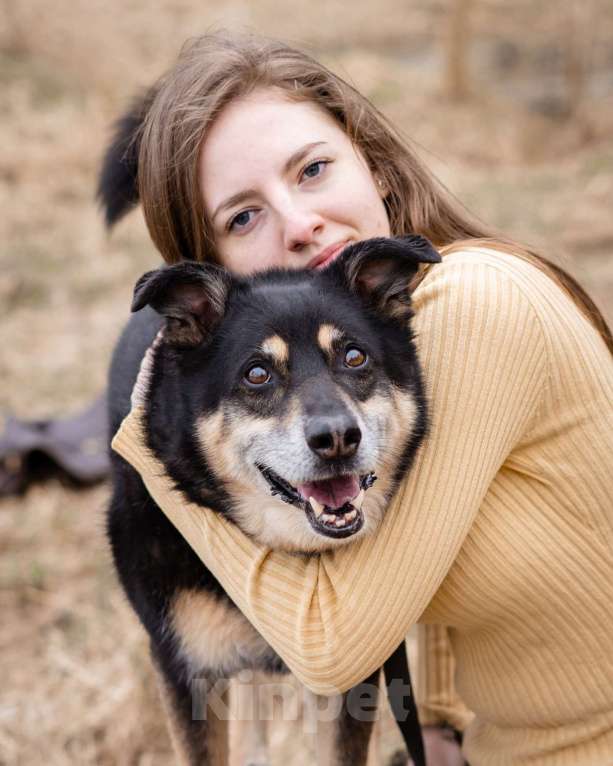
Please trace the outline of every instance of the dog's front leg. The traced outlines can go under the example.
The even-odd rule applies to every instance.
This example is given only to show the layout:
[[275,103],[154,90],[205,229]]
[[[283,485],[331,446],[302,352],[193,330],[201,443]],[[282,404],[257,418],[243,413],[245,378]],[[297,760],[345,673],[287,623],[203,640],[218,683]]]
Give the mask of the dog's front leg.
[[250,671],[242,671],[232,692],[236,694],[236,717],[237,721],[236,738],[240,744],[240,756],[239,763],[243,766],[269,766],[268,723],[272,718],[272,702],[267,693],[270,677],[263,674]]
[[152,657],[162,701],[165,711],[170,735],[177,758],[177,762],[183,766],[228,766],[228,725],[229,717],[227,683],[203,675],[188,681],[177,672],[176,667],[165,663],[158,653],[152,650]]
[[315,747],[318,766],[363,766],[367,763],[369,742],[375,720],[378,714],[378,683],[379,671],[344,694],[330,697],[320,697],[307,693],[307,713],[309,717],[309,727],[316,735]]

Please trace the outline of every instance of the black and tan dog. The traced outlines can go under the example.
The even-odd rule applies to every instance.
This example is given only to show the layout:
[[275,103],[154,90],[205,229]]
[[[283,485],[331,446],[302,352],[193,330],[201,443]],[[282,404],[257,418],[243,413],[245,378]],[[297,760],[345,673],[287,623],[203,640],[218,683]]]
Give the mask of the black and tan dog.
[[[376,530],[426,431],[426,414],[421,374],[410,330],[411,307],[408,286],[420,263],[439,261],[439,254],[421,237],[369,240],[350,246],[324,271],[271,271],[247,279],[234,277],[215,265],[186,263],[146,273],[136,285],[132,318],[115,352],[110,379],[111,428],[114,433],[127,411],[144,350],[157,338],[146,369],[138,376],[145,402],[147,443],[186,498],[225,516],[251,537],[273,548],[311,554],[348,544]],[[224,723],[213,715],[193,717],[193,679],[198,678],[200,692],[245,668],[287,673],[284,663],[249,623],[148,494],[138,474],[121,457],[113,455],[113,496],[108,518],[108,530],[118,574],[131,603],[150,636],[152,657],[159,674],[175,742],[185,764],[224,764]],[[355,720],[345,706],[324,740],[330,752],[320,755],[322,763],[356,765],[365,762],[371,723]]]

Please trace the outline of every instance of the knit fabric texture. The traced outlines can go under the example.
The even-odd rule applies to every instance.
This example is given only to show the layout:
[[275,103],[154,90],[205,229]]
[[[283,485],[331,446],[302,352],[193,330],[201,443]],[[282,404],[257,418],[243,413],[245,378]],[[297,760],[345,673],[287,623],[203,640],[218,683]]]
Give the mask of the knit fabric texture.
[[[415,622],[422,625],[420,681],[422,713],[426,720],[445,719],[466,726],[464,752],[471,766],[604,766],[613,762],[613,363],[603,340],[556,283],[531,264],[511,255],[480,249],[451,253],[429,272],[414,294],[416,340],[429,392],[432,429],[376,534],[341,549],[312,557],[291,555],[257,544],[221,516],[185,500],[144,443],[141,405],[135,404],[112,445],[141,475],[148,491],[252,623],[304,683],[314,691],[326,694],[348,689],[382,665]],[[454,688],[473,715],[459,705]]]

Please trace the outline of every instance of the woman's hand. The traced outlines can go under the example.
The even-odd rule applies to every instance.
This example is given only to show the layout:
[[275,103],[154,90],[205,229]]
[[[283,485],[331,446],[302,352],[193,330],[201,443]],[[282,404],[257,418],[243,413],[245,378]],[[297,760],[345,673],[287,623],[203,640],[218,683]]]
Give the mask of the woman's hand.
[[463,766],[465,762],[462,755],[460,747],[452,729],[444,726],[427,725],[422,727],[426,758],[428,766]]

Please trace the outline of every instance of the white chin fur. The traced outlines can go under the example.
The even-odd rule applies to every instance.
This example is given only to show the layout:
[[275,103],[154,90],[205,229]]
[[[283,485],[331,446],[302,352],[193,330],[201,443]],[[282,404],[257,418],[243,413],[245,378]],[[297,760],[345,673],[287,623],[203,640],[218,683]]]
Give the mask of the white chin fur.
[[369,496],[374,488],[367,491],[362,508],[365,520],[363,528],[352,536],[337,539],[318,534],[311,525],[304,511],[266,493],[255,491],[234,504],[232,518],[241,529],[258,541],[274,549],[298,552],[318,552],[349,544],[376,530],[383,515],[384,504],[379,502],[378,493],[373,494],[372,505]]

